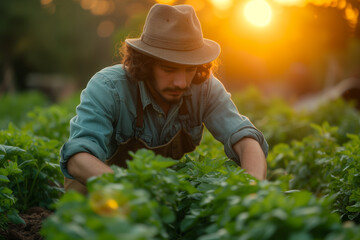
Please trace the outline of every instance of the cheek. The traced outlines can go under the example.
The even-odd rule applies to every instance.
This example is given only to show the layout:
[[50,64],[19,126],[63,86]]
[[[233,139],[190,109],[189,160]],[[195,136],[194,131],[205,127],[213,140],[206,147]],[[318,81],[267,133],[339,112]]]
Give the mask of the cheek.
[[190,84],[194,78],[196,74],[196,71],[192,72],[187,73],[187,82],[189,86]]
[[160,89],[163,87],[165,81],[163,80],[166,79],[165,73],[159,70],[160,71],[156,71],[156,69],[154,72],[153,85],[155,88]]

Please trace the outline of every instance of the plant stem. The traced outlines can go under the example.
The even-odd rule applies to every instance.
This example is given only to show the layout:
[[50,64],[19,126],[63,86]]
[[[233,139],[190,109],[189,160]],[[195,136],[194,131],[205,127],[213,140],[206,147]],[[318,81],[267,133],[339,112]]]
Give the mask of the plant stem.
[[37,177],[38,179],[39,174],[42,169],[38,169],[38,170],[34,179],[32,182],[30,190],[28,195],[26,196],[28,196],[27,199],[26,204],[27,202],[29,197],[31,197],[32,193],[33,190],[36,182],[37,182]]
[[18,190],[19,195],[22,201],[25,202],[25,199],[20,188],[20,187],[17,177],[15,177],[16,182]]

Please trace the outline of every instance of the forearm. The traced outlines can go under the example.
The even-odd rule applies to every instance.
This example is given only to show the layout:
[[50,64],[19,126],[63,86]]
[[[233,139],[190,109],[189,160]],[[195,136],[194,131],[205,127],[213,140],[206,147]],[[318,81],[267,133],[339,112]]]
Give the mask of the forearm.
[[247,171],[250,174],[260,180],[266,180],[267,165],[264,153],[259,143],[255,140],[251,138],[243,138],[238,142],[233,145],[233,148],[238,155],[241,163],[241,167]]
[[107,165],[94,156],[88,153],[82,152],[74,155],[68,160],[67,167],[68,171],[75,179],[84,184],[86,184],[87,179],[93,176],[98,176],[104,173],[113,173],[113,170]]

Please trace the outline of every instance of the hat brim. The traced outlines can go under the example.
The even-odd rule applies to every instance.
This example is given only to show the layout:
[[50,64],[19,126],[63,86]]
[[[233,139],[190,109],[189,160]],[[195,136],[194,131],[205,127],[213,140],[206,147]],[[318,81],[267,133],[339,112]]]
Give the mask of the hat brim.
[[209,39],[203,39],[204,43],[202,47],[194,50],[184,51],[186,50],[179,51],[153,47],[143,42],[139,37],[135,39],[126,39],[125,41],[129,46],[142,53],[149,56],[174,63],[186,65],[201,65],[210,62],[214,60],[219,56],[220,52],[220,47],[218,43]]

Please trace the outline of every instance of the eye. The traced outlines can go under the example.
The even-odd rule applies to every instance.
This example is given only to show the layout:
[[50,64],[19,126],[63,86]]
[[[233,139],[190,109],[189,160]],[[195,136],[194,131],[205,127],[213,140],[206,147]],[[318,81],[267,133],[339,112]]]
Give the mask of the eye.
[[175,69],[169,66],[161,65],[161,69],[165,72],[169,72],[168,73],[176,71],[175,70]]
[[168,72],[174,72],[174,69],[173,68],[165,67],[164,66],[163,71]]

